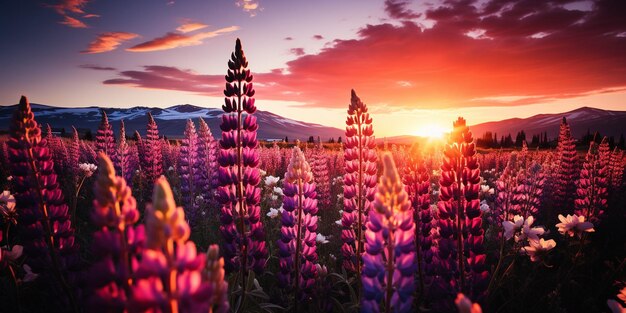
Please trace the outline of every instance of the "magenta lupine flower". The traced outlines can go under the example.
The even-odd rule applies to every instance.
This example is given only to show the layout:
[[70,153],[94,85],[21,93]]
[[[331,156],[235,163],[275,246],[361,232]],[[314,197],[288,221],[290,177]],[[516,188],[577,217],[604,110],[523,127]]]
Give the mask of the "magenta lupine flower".
[[197,189],[199,182],[200,171],[198,155],[198,138],[193,121],[189,119],[187,122],[180,150],[179,166],[180,184],[180,188],[182,199],[182,203],[190,224],[194,226],[198,218],[197,214],[198,206],[196,202]]
[[214,244],[209,246],[206,259],[207,259],[206,265],[203,271],[203,280],[209,284],[212,294],[209,301],[213,310],[209,310],[209,312],[221,313],[225,313],[229,312],[228,291],[228,283],[225,279],[224,260],[219,254],[219,246]]
[[212,291],[210,283],[202,279],[207,257],[203,254],[198,254],[194,243],[188,240],[190,233],[189,225],[185,221],[184,212],[181,207],[176,207],[170,185],[164,177],[160,177],[155,183],[152,204],[146,206],[146,246],[134,268],[134,279],[129,306],[131,311],[172,312],[195,312],[208,311],[211,307]]
[[148,190],[151,190],[154,183],[163,173],[162,149],[161,148],[162,143],[159,134],[157,125],[151,113],[148,111],[148,120],[146,137],[142,149],[144,154],[142,159],[143,163],[142,169],[143,169],[147,183]]
[[554,174],[554,192],[553,197],[554,203],[558,204],[561,209],[560,211],[565,213],[572,212],[576,190],[575,182],[578,178],[577,155],[575,144],[575,139],[572,137],[570,128],[564,116],[560,128],[556,153],[558,166],[557,170]]
[[96,152],[103,152],[110,157],[111,160],[116,160],[117,156],[117,152],[113,130],[111,125],[109,122],[108,117],[105,111],[101,109],[102,117],[101,122],[98,129],[96,133],[95,142]]
[[328,167],[328,157],[324,150],[323,146],[319,145],[314,151],[312,158],[313,158],[311,165],[313,176],[315,180],[318,197],[319,206],[324,209],[330,208],[331,203],[330,180],[329,172]]
[[317,210],[316,188],[310,166],[306,160],[304,154],[298,147],[294,147],[292,156],[285,177],[283,188],[283,211],[281,217],[281,229],[280,238],[277,242],[280,271],[278,275],[279,285],[284,288],[295,290],[296,296],[294,304],[294,312],[298,307],[298,302],[309,298],[314,287],[317,274],[316,264],[317,260],[316,246]]
[[229,68],[226,77],[224,112],[221,125],[222,135],[218,160],[220,166],[219,171],[219,179],[218,200],[222,204],[220,232],[224,238],[223,249],[226,272],[241,271],[241,285],[244,289],[248,270],[251,269],[260,274],[264,269],[267,257],[267,251],[264,232],[260,217],[260,190],[257,186],[260,181],[258,166],[259,162],[257,132],[258,124],[253,114],[256,110],[253,97],[255,93],[252,82],[253,77],[247,68],[248,64],[239,39],[237,39],[235,49],[228,64]]
[[67,283],[71,278],[68,272],[77,269],[79,259],[76,252],[77,248],[74,242],[74,230],[71,224],[67,206],[62,193],[57,182],[57,177],[53,170],[54,164],[46,140],[41,138],[41,131],[26,97],[22,96],[13,117],[10,128],[10,138],[8,142],[11,171],[13,178],[14,195],[18,212],[18,231],[24,247],[24,253],[27,257],[26,262],[34,272],[46,278],[54,277],[50,282],[55,282],[61,285],[48,284],[52,296],[58,297],[53,291],[63,290],[71,304],[75,305],[73,298],[73,292]]
[[619,149],[616,147],[612,153],[610,158],[609,173],[610,188],[611,192],[616,192],[621,188],[623,179],[624,169],[624,151]]
[[432,239],[431,234],[433,218],[431,213],[430,200],[431,195],[430,190],[430,178],[424,160],[420,158],[410,160],[406,166],[402,180],[410,200],[413,211],[413,217],[415,224],[415,237],[418,268],[418,278],[420,286],[420,292],[425,292],[426,279],[434,275],[433,264],[432,264],[434,253],[432,249]]
[[365,233],[365,251],[363,255],[363,269],[361,277],[363,288],[363,294],[361,302],[361,312],[410,312],[415,288],[414,277],[417,267],[415,247],[415,224],[413,218],[413,212],[408,195],[398,173],[391,154],[386,152],[383,156],[383,171],[378,186],[373,207],[370,211]]
[[[443,278],[448,280],[451,289],[458,289],[455,291],[471,292],[474,298],[479,299],[486,287],[488,275],[485,264],[486,257],[483,245],[484,233],[478,196],[480,187],[480,170],[477,162],[475,146],[472,135],[463,118],[459,118],[454,124],[454,128],[449,137],[444,153],[440,183],[440,196],[438,206],[438,218],[440,238],[439,243],[439,256],[441,262]],[[466,282],[466,277],[469,272],[470,280]]]
[[128,309],[127,301],[131,295],[131,285],[132,273],[131,260],[141,252],[145,238],[143,225],[134,226],[140,215],[136,207],[136,201],[132,194],[123,177],[116,176],[112,161],[104,152],[100,152],[99,157],[98,175],[94,187],[94,208],[91,215],[92,221],[98,228],[93,237],[92,249],[94,260],[93,264],[85,276],[85,282],[88,287],[86,294],[86,301],[90,311],[109,312],[121,312]]
[[347,271],[356,272],[360,276],[361,268],[361,255],[363,251],[363,232],[367,217],[373,202],[376,188],[377,158],[375,140],[373,134],[372,119],[368,113],[368,109],[352,89],[351,96],[351,102],[348,109],[348,115],[346,123],[346,138],[344,146],[345,168],[346,173],[344,177],[344,206],[342,218],[342,239],[344,243],[342,246],[343,266]]
[[126,181],[130,185],[132,182],[133,172],[134,168],[131,163],[131,151],[126,139],[126,135],[124,122],[122,119],[120,123],[119,141],[117,153],[117,168],[119,168],[119,173]]
[[217,143],[212,134],[210,129],[204,120],[200,117],[199,121],[198,136],[198,150],[197,148],[199,166],[198,173],[200,175],[198,183],[199,191],[202,194],[203,198],[210,202],[214,200],[214,190],[219,185],[217,173],[218,174],[217,168],[219,167],[217,160]]
[[591,141],[589,149],[578,180],[576,182],[575,214],[583,217],[587,220],[597,225],[607,207],[608,199],[608,188],[609,184],[608,180],[609,150],[607,138],[605,136],[600,145],[593,141]]

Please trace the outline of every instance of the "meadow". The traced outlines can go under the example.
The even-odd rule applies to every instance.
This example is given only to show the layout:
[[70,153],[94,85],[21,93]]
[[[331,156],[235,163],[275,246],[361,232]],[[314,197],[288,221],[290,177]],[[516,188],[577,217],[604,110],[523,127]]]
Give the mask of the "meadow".
[[452,130],[442,141],[409,145],[378,144],[375,139],[376,123],[354,89],[347,107],[345,136],[342,143],[259,143],[252,76],[239,39],[227,65],[221,134],[212,134],[204,119],[187,121],[183,140],[164,140],[152,115],[143,134],[127,134],[123,125],[114,131],[104,112],[94,141],[81,139],[75,128],[69,138],[60,138],[38,123],[27,98],[23,96],[12,120],[9,136],[0,143],[0,312],[484,312],[626,312],[626,203],[624,178],[625,152],[611,146],[606,138],[595,138],[583,152],[578,151],[567,120],[562,119],[556,149],[477,149],[474,135],[463,117],[451,122]]

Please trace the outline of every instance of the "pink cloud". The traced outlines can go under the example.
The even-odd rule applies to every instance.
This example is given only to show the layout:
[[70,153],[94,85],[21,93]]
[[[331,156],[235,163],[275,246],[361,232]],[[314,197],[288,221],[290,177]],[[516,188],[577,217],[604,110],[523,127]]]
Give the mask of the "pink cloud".
[[[285,68],[263,73],[255,73],[255,82],[263,84],[257,88],[258,97],[270,100],[292,100],[319,107],[344,107],[349,97],[349,90],[354,87],[368,103],[383,104],[389,107],[420,108],[468,107],[496,105],[513,106],[622,90],[626,84],[626,38],[617,36],[626,30],[626,21],[619,12],[626,12],[626,2],[598,1],[590,12],[563,9],[558,2],[517,2],[496,15],[490,6],[501,0],[494,0],[481,6],[470,1],[454,2],[447,6],[430,9],[425,15],[436,22],[433,28],[425,29],[410,21],[404,21],[399,25],[388,24],[368,25],[359,30],[357,39],[337,40],[317,54],[302,55],[286,64]],[[139,87],[178,90],[210,95],[221,95],[223,75],[203,75],[170,67],[151,67],[139,71],[122,71],[119,77],[105,82]],[[469,37],[466,33],[479,28],[489,40]],[[551,33],[543,38],[532,38],[539,32]],[[581,42],[589,48],[581,48]]]
[[262,11],[263,9],[260,5],[259,1],[255,0],[236,0],[235,5],[236,3],[236,6],[241,8],[242,10],[250,15],[250,17],[253,17],[257,15],[259,11]]
[[301,56],[305,54],[305,52],[303,48],[292,48],[291,50],[290,48],[290,53],[297,56]]
[[313,39],[317,40],[321,40],[325,38],[321,35],[317,34],[313,36]]
[[384,4],[385,6],[385,11],[392,19],[407,20],[414,19],[420,17],[421,15],[411,10],[406,8],[410,2],[406,0],[385,0]]
[[199,33],[192,35],[187,35],[179,33],[170,32],[163,36],[134,46],[130,48],[126,49],[126,51],[137,52],[146,52],[166,50],[182,47],[199,45],[202,44],[205,39],[216,37],[223,34],[233,32],[240,28],[237,26],[231,26],[212,31]]
[[124,42],[138,37],[138,35],[133,33],[123,32],[108,32],[99,34],[95,41],[91,42],[86,50],[81,51],[81,53],[91,54],[100,53],[111,51],[116,49],[120,45]]
[[208,25],[202,23],[194,22],[187,21],[181,25],[177,28],[175,29],[178,31],[184,33],[192,32],[198,30],[208,27]]
[[87,28],[87,25],[81,21],[75,18],[65,15],[64,18],[64,20],[58,23],[71,27],[76,28]]

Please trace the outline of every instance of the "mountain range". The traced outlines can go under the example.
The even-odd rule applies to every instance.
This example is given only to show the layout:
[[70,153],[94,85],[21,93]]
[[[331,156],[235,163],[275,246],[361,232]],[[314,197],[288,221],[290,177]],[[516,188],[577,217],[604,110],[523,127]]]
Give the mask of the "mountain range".
[[[132,136],[136,129],[144,136],[147,122],[147,113],[150,112],[158,125],[159,133],[170,138],[183,138],[184,124],[187,119],[195,120],[197,127],[197,120],[202,117],[209,126],[214,137],[219,138],[221,134],[220,125],[222,112],[222,108],[204,108],[188,104],[178,105],[166,108],[133,107],[129,108],[107,108],[93,107],[73,108],[57,107],[30,103],[37,122],[44,126],[48,124],[55,129],[65,128],[68,133],[72,126],[84,130],[89,129],[95,134],[101,120],[101,110],[105,111],[116,134],[119,129],[120,121],[124,120],[127,136]],[[344,131],[337,128],[299,121],[283,117],[267,111],[258,110],[255,114],[259,126],[258,139],[283,139],[287,136],[291,140],[295,139],[306,140],[311,136],[318,137],[324,141],[344,135]],[[0,130],[8,130],[10,120],[17,105],[0,106]]]
[[[143,135],[147,124],[147,113],[151,112],[158,125],[160,133],[171,138],[182,138],[184,128],[180,124],[188,119],[196,120],[201,117],[206,121],[215,137],[219,137],[221,133],[219,126],[223,111],[218,108],[206,108],[185,104],[164,108],[133,107],[129,108],[107,108],[93,107],[73,108],[57,107],[39,104],[31,104],[37,120],[42,125],[49,124],[56,129],[63,128],[69,132],[72,126],[82,130],[90,129],[94,134],[101,120],[101,110],[105,111],[116,133],[123,118],[126,127],[127,135],[132,135],[136,129]],[[540,114],[525,118],[514,118],[478,124],[469,126],[475,137],[480,137],[487,131],[497,133],[498,137],[510,134],[514,137],[520,131],[524,130],[527,137],[546,132],[550,139],[558,136],[560,122],[564,116],[571,126],[573,137],[579,138],[589,131],[593,133],[597,131],[602,135],[618,137],[626,132],[626,111],[613,111],[587,107],[582,107],[572,111],[553,114]],[[344,130],[282,117],[273,113],[259,110],[255,115],[259,124],[258,138],[263,139],[294,139],[307,140],[311,135],[324,141],[344,136]],[[0,106],[0,130],[8,130],[10,119],[17,105]],[[414,136],[403,135],[383,139],[392,143],[407,143],[414,140]]]

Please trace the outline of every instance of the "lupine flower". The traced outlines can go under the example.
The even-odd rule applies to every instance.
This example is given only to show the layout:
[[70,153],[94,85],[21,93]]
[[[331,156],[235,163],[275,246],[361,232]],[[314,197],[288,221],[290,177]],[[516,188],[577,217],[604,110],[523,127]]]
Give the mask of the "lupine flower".
[[367,215],[374,199],[376,183],[377,161],[375,138],[373,134],[372,119],[368,113],[368,109],[352,89],[351,94],[351,102],[348,109],[348,116],[346,122],[346,140],[344,146],[345,169],[346,173],[344,177],[344,211],[342,217],[342,242],[343,266],[347,271],[355,272],[360,276],[361,268],[361,255],[363,251],[363,232],[367,219]]
[[101,110],[102,117],[101,122],[97,131],[95,139],[96,152],[103,152],[109,156],[113,160],[117,159],[117,152],[113,130],[111,125],[109,122],[108,117],[105,111]]
[[551,239],[546,241],[542,238],[537,241],[535,240],[529,240],[529,246],[522,247],[520,251],[521,252],[529,256],[531,261],[534,262],[541,261],[545,256],[551,250],[556,246],[556,242]]
[[71,306],[75,306],[73,293],[68,284],[68,271],[75,269],[78,263],[74,241],[74,232],[63,195],[58,185],[53,162],[46,140],[41,138],[41,131],[26,97],[22,96],[12,119],[10,137],[8,142],[11,173],[14,178],[15,198],[18,211],[18,229],[24,248],[24,253],[27,257],[26,261],[32,268],[35,273],[45,274],[47,279],[54,277],[51,282],[56,281],[60,286],[53,284],[46,285],[51,287],[51,301],[58,301],[65,298],[53,292],[63,290]]
[[224,263],[224,259],[219,256],[219,245],[210,245],[208,249],[206,260],[207,259],[206,265],[203,272],[203,279],[208,282],[209,286],[211,287],[212,295],[209,301],[212,307],[216,309],[208,311],[219,313],[225,313],[229,311],[228,292],[228,283],[225,279]]
[[86,163],[82,163],[78,165],[78,167],[79,169],[83,175],[83,176],[87,177],[91,177],[97,169],[97,166],[94,164]]
[[623,176],[624,170],[624,152],[616,147],[612,153],[611,153],[609,169],[610,174],[609,178],[611,191],[617,191],[622,185]]
[[566,118],[563,117],[558,138],[557,153],[557,161],[558,167],[554,177],[555,181],[554,195],[554,203],[560,204],[565,212],[572,212],[574,201],[574,197],[576,190],[575,182],[578,174],[577,163],[577,154],[575,144],[575,139],[572,137],[570,127],[567,123]]
[[198,150],[197,148],[198,155],[200,180],[199,180],[198,184],[203,195],[207,201],[213,201],[215,188],[219,185],[218,178],[218,168],[217,157],[218,149],[216,140],[214,139],[210,129],[204,119],[200,118],[199,120],[198,135]]
[[[325,244],[329,242],[329,239],[328,241],[327,236],[325,236],[320,233],[319,232],[316,236],[316,242],[321,244]],[[318,220],[319,222],[319,219]]]
[[597,223],[602,216],[608,204],[608,189],[609,185],[608,176],[610,156],[609,148],[607,139],[605,136],[600,145],[592,141],[589,148],[583,167],[580,173],[580,177],[576,182],[576,186],[575,213],[580,216],[584,216],[585,219]]
[[590,222],[585,222],[585,216],[569,215],[569,213],[566,217],[560,214],[559,214],[558,218],[561,223],[555,224],[559,232],[563,235],[569,235],[571,238],[575,235],[581,237],[583,232],[594,232],[595,230],[593,229],[594,225]]
[[[487,286],[489,276],[485,264],[486,257],[483,245],[484,233],[478,196],[480,188],[480,171],[476,156],[475,144],[472,135],[463,118],[459,118],[454,124],[454,128],[449,136],[448,143],[444,149],[444,156],[441,168],[440,191],[438,206],[439,240],[439,254],[442,276],[452,288],[443,288],[449,293],[451,289],[458,288],[457,292],[467,290],[471,284],[473,296],[480,299],[484,290]],[[470,273],[470,284],[466,283],[466,271]]]
[[411,203],[414,214],[413,218],[416,226],[415,240],[418,263],[418,276],[420,287],[420,292],[426,292],[426,279],[431,277],[435,274],[432,262],[434,256],[434,252],[432,248],[433,241],[430,235],[433,227],[433,218],[430,205],[430,184],[428,172],[423,159],[411,159],[406,167],[402,178]]
[[119,137],[119,141],[117,153],[117,161],[116,163],[119,170],[119,174],[130,184],[132,181],[132,176],[133,170],[131,162],[131,153],[130,148],[126,140],[126,136],[125,125],[123,120],[121,120],[120,125]]
[[318,211],[315,186],[311,169],[302,152],[298,147],[294,147],[292,156],[285,176],[283,204],[284,210],[281,217],[281,229],[280,238],[277,242],[280,272],[278,276],[279,286],[295,290],[296,300],[293,310],[297,311],[299,301],[307,299],[311,296],[317,274],[315,264],[317,263],[316,238],[317,224],[318,220],[316,215]]
[[328,158],[323,147],[320,143],[315,149],[312,156],[312,161],[311,166],[316,185],[317,194],[320,208],[325,209],[329,208],[331,204],[330,179],[328,167]]
[[363,259],[363,271],[361,276],[363,288],[363,292],[361,312],[410,312],[415,288],[414,275],[416,271],[415,232],[415,224],[413,220],[413,211],[406,192],[396,168],[391,154],[386,152],[383,156],[383,172],[379,182],[373,207],[370,211],[365,235],[366,241]]
[[527,218],[538,213],[539,208],[541,204],[541,200],[545,178],[543,167],[534,161],[528,168],[522,168],[517,176],[517,184],[514,189],[513,194],[513,211]]
[[478,303],[474,303],[462,293],[458,293],[456,299],[455,298],[455,303],[459,311],[459,313],[482,313],[482,309]]
[[265,240],[265,234],[260,217],[260,190],[257,186],[260,181],[258,166],[259,160],[257,134],[258,125],[254,114],[256,110],[254,98],[253,77],[247,68],[248,63],[241,46],[241,41],[237,39],[235,49],[228,64],[229,68],[226,76],[225,95],[225,104],[221,107],[226,112],[222,115],[220,149],[218,158],[219,166],[219,177],[218,200],[222,204],[220,231],[224,239],[223,252],[227,273],[240,270],[241,284],[245,292],[248,270],[252,269],[259,274],[263,272],[267,256],[267,250]]
[[180,187],[182,203],[189,221],[192,226],[196,225],[198,217],[198,205],[195,200],[200,181],[200,161],[198,157],[198,136],[197,136],[194,123],[189,119],[187,122],[180,150],[179,167],[179,173],[181,181]]
[[206,258],[205,254],[198,254],[194,243],[188,240],[190,233],[190,229],[184,218],[184,210],[180,207],[176,207],[171,189],[166,179],[162,177],[155,182],[152,204],[146,207],[146,227],[147,249],[143,250],[141,257],[134,270],[135,281],[132,287],[132,295],[130,304],[131,310],[142,311],[189,312],[208,311],[212,306],[211,300],[220,299],[220,303],[223,296],[213,297],[211,285],[214,284],[202,279],[202,270],[205,266]]
[[93,223],[100,229],[93,235],[92,251],[94,251],[94,263],[86,274],[87,291],[86,296],[86,302],[90,310],[101,311],[121,311],[129,308],[127,302],[131,294],[131,286],[132,270],[130,260],[140,252],[144,242],[144,230],[142,225],[137,227],[133,226],[140,217],[136,207],[136,201],[132,194],[123,177],[116,176],[113,163],[105,153],[99,152],[99,165],[100,169],[94,187],[94,208],[91,215]]
[[278,217],[280,212],[278,212],[280,211],[274,208],[270,208],[269,212],[266,215],[269,217],[273,219],[274,218]]
[[163,156],[161,147],[162,143],[159,137],[158,127],[151,113],[148,111],[148,119],[146,139],[142,148],[143,148],[144,155],[140,158],[143,163],[142,168],[146,177],[148,190],[151,190],[154,183],[163,173],[163,162],[162,160]]

